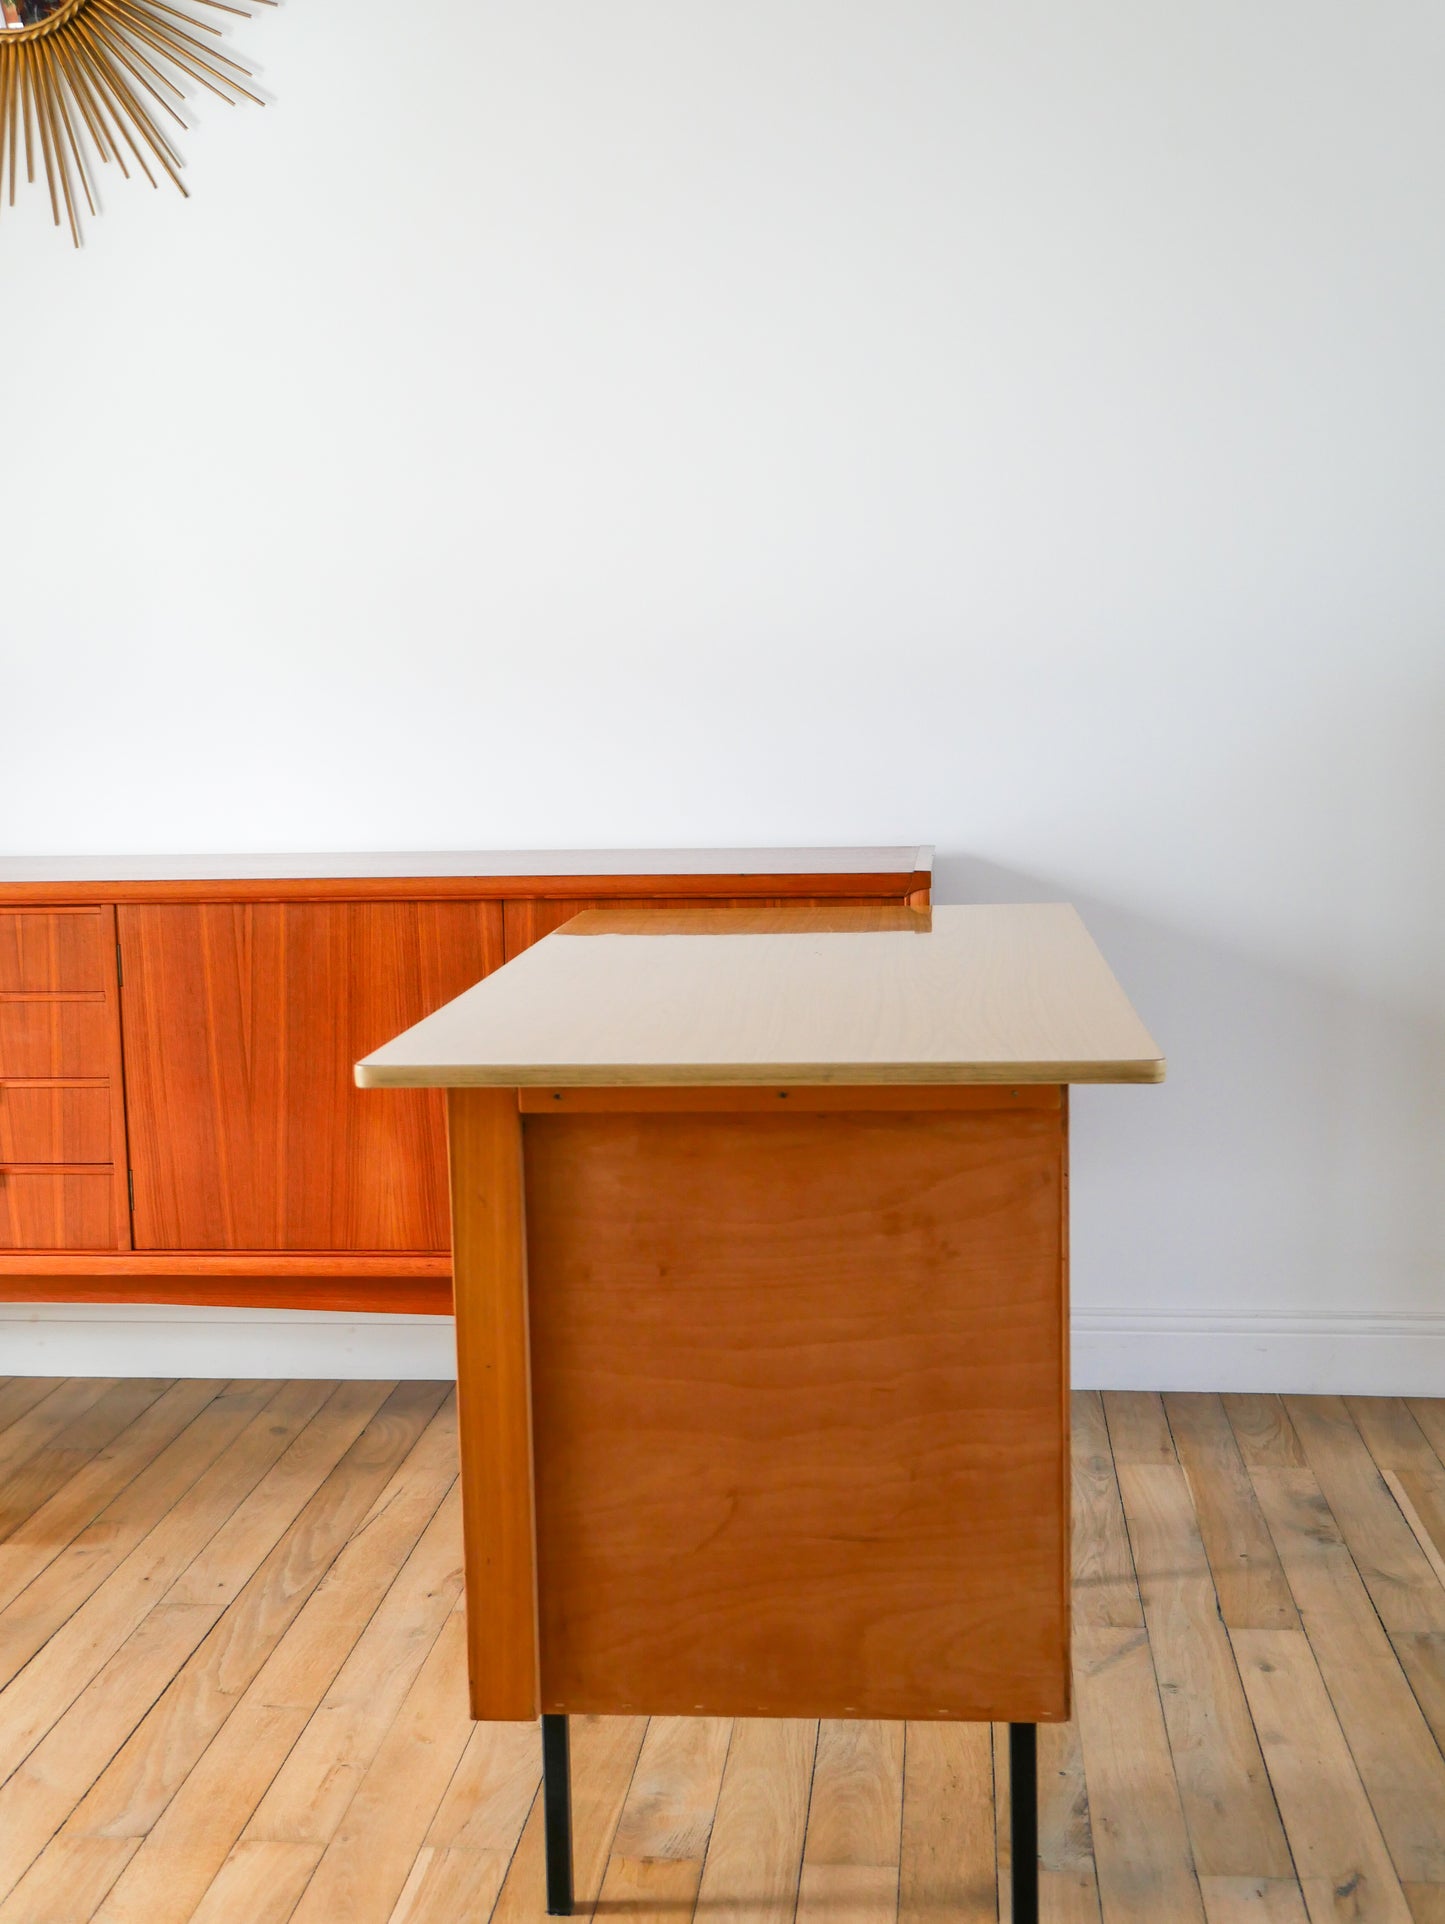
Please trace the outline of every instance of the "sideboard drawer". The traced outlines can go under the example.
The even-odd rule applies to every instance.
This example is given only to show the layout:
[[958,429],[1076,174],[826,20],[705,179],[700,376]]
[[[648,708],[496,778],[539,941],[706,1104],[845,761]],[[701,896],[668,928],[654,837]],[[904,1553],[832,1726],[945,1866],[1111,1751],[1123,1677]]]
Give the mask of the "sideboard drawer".
[[99,1250],[116,1248],[114,1171],[106,1166],[83,1169],[47,1169],[0,1167],[0,1250]]
[[47,1164],[108,1164],[112,1159],[111,1138],[112,1097],[108,1084],[0,1082],[0,1163]]
[[106,954],[105,931],[109,917],[99,907],[64,911],[0,910],[0,993],[23,991],[81,991],[103,993],[114,968]]
[[81,999],[45,997],[11,999],[0,997],[0,1078],[44,1077],[105,1076],[109,1073],[112,1047],[110,1011],[104,996]]

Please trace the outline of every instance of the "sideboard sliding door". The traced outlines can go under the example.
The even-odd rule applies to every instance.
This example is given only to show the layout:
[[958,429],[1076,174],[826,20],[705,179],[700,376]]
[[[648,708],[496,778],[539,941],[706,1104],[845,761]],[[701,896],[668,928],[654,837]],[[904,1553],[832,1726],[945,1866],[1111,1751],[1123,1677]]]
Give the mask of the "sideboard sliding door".
[[121,905],[117,912],[125,1070],[137,1250],[446,1251],[449,1237],[444,1115],[440,1096],[419,1090],[396,1102],[354,1089],[350,1065],[362,1054],[460,993],[502,962],[503,916],[499,902],[377,902]]

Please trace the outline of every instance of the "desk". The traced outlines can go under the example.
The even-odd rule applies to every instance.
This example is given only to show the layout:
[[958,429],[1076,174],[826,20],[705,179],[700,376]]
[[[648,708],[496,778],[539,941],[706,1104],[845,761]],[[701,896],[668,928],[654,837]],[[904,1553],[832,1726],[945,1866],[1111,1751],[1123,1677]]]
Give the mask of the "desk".
[[602,911],[577,918],[357,1066],[361,1085],[448,1089],[471,1700],[475,1718],[543,1718],[549,1910],[571,1909],[565,1719],[573,1712],[988,1720],[1011,1724],[1016,1919],[1036,1917],[1033,1726],[1069,1717],[1067,1084],[1160,1081],[1164,1061],[1072,909],[1068,906]]

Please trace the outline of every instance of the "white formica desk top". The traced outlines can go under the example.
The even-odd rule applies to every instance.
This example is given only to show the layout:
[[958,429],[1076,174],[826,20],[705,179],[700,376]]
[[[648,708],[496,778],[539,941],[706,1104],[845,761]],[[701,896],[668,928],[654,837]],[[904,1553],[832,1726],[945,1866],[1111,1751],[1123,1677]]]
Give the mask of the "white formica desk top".
[[1165,1062],[1074,910],[1065,904],[894,909],[601,910],[579,916],[356,1066],[361,1087],[1140,1082],[1162,1081]]

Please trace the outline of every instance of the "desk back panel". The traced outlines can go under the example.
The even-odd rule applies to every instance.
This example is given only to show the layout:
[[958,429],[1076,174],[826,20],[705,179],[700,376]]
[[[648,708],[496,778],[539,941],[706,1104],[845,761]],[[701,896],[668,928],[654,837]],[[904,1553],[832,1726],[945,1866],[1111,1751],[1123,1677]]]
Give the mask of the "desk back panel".
[[526,1113],[523,1117],[532,1368],[541,1702],[545,1711],[1052,1721],[1068,1716],[1065,1113],[1061,1092],[1036,1090],[1022,1109],[1003,1091],[967,1090],[958,1110],[870,1108],[847,1111],[647,1113]]

